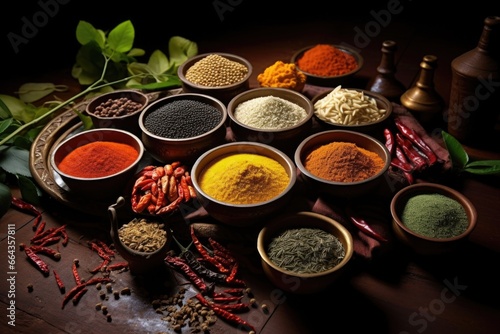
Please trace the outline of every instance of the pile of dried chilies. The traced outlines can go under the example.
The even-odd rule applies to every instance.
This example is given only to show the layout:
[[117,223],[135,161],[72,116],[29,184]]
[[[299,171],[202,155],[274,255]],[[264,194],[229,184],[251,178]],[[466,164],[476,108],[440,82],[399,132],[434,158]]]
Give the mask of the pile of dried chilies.
[[442,162],[428,144],[412,129],[403,123],[397,116],[394,120],[396,128],[397,129],[393,131],[388,128],[384,128],[385,145],[389,151],[391,156],[391,167],[397,171],[401,172],[404,176],[409,184],[414,184],[414,174],[423,172],[432,166]]
[[[184,275],[196,288],[199,292],[195,297],[205,306],[210,307],[217,316],[229,323],[249,329],[255,332],[255,328],[249,323],[236,314],[250,310],[251,302],[246,303],[242,302],[243,296],[247,290],[245,282],[237,277],[238,271],[238,263],[236,259],[226,247],[212,238],[208,238],[211,247],[207,247],[201,243],[196,234],[193,226],[190,227],[191,243],[196,247],[196,253],[189,250],[189,247],[184,247],[174,238],[181,250],[180,255],[175,255],[170,253],[166,256],[165,261],[168,266]],[[220,291],[215,291],[215,285],[228,287]]]

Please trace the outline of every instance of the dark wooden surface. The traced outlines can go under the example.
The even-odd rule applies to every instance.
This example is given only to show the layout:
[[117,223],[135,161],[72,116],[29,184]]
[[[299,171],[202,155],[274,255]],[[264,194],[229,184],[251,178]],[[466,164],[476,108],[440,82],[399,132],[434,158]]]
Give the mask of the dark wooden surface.
[[[285,333],[291,334],[339,332],[420,333],[498,333],[500,326],[498,275],[500,228],[498,224],[500,189],[498,177],[484,178],[465,176],[452,184],[473,202],[479,214],[478,224],[466,245],[456,253],[446,256],[420,257],[395,242],[389,254],[374,261],[355,261],[350,271],[324,293],[308,296],[282,294],[268,282],[261,272],[252,239],[255,234],[242,235],[241,231],[235,234],[244,240],[238,248],[242,275],[252,289],[258,304],[268,304],[270,311],[267,315],[259,306],[242,315],[263,334]],[[365,45],[356,44],[356,27],[364,29],[374,18],[368,13],[385,7],[366,7],[362,16],[338,15],[331,19],[324,14],[317,19],[300,22],[300,11],[274,25],[271,19],[260,25],[257,17],[243,28],[228,29],[219,34],[202,36],[198,41],[200,52],[221,51],[235,53],[248,59],[253,64],[252,87],[257,87],[256,75],[277,60],[288,61],[294,52],[305,46],[323,42],[357,46],[366,61],[352,86],[363,88],[374,75],[380,60],[380,46],[385,39],[393,39],[398,43],[397,62],[397,77],[409,88],[418,74],[420,60],[430,53],[439,57],[435,80],[436,89],[446,101],[449,95],[450,63],[453,58],[475,46],[482,28],[482,16],[471,16],[469,21],[438,21],[433,14],[427,23],[425,15],[397,20],[396,16],[385,26],[371,36]],[[58,290],[53,275],[45,278],[28,262],[24,253],[19,250],[19,243],[28,243],[33,234],[31,215],[11,208],[0,222],[0,255],[2,272],[0,281],[1,329],[2,333],[148,333],[173,332],[149,304],[156,294],[173,292],[183,280],[162,267],[151,277],[134,276],[130,272],[112,273],[114,290],[130,286],[133,294],[102,302],[109,307],[112,322],[94,308],[99,299],[97,290],[92,287],[75,307],[71,302],[61,310],[62,295]],[[59,272],[69,289],[74,285],[70,264],[76,258],[80,260],[82,277],[91,277],[85,270],[99,264],[98,256],[88,248],[86,242],[94,238],[109,241],[109,223],[106,217],[88,216],[47,197],[41,208],[48,227],[66,224],[71,240],[67,247],[59,246],[62,256],[60,261],[47,260],[51,268]],[[35,78],[22,69],[8,81],[2,81],[1,93],[11,95],[24,82],[51,82],[70,85],[69,92],[57,94],[62,98],[71,96],[81,88],[71,79],[69,67],[62,67],[38,72]],[[9,226],[15,226],[15,296],[10,295],[11,289],[8,283],[7,252]],[[210,333],[245,333],[219,320]],[[500,153],[469,148],[471,156],[499,159]],[[15,301],[15,327],[8,325],[8,304]],[[155,31],[156,41],[167,41],[166,32]],[[273,15],[263,10],[253,9],[252,15]],[[35,289],[31,292],[26,288],[30,283]]]

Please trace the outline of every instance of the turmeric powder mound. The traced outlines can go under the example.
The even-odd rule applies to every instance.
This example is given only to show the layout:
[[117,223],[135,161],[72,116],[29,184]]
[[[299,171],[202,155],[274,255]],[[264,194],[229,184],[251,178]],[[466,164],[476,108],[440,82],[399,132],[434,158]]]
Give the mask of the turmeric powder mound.
[[237,154],[227,155],[212,162],[205,168],[200,176],[200,188],[208,195],[219,201],[235,204],[253,204],[263,202],[271,199],[281,194],[288,185],[290,179],[285,169],[280,163],[273,159],[262,155],[247,153],[239,153]]
[[321,178],[336,182],[356,182],[361,181],[373,176],[382,170],[385,164],[384,160],[376,153],[357,146],[356,144],[343,142],[333,142],[318,147],[309,153],[305,159],[304,166],[309,172]]
[[266,68],[263,73],[262,73],[257,76],[258,83],[263,87],[268,87],[285,88],[294,90],[298,92],[302,91],[305,85],[306,81],[306,75],[300,71],[294,63],[285,63],[282,61],[276,61],[274,64]]

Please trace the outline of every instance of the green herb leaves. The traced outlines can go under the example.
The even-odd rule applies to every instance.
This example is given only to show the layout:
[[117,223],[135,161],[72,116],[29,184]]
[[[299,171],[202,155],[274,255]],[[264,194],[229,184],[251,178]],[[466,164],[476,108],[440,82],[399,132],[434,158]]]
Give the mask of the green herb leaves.
[[456,172],[460,173],[465,172],[473,174],[487,175],[500,173],[500,160],[488,160],[470,161],[468,154],[458,140],[451,135],[444,131],[442,131],[443,140],[450,155],[451,160],[453,168]]

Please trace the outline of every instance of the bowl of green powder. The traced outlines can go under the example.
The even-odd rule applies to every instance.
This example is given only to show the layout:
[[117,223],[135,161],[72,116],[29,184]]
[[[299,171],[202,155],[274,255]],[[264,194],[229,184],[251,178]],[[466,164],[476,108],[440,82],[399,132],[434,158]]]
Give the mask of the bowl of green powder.
[[395,194],[390,205],[393,229],[398,240],[420,254],[426,255],[446,253],[454,250],[466,240],[476,226],[477,214],[475,207],[466,196],[454,189],[440,184],[432,183],[417,183],[404,188]]
[[192,182],[199,202],[211,217],[225,224],[235,226],[249,226],[261,223],[263,218],[279,214],[284,207],[290,202],[296,179],[296,168],[294,163],[286,154],[271,146],[259,143],[249,142],[233,142],[218,146],[206,152],[197,159],[192,168],[191,175]]
[[353,241],[352,236],[348,230],[336,220],[318,213],[306,211],[284,214],[270,221],[260,230],[257,241],[257,249],[259,253],[263,270],[267,278],[277,287],[284,291],[296,294],[307,294],[316,293],[332,285],[347,269],[353,254]]

